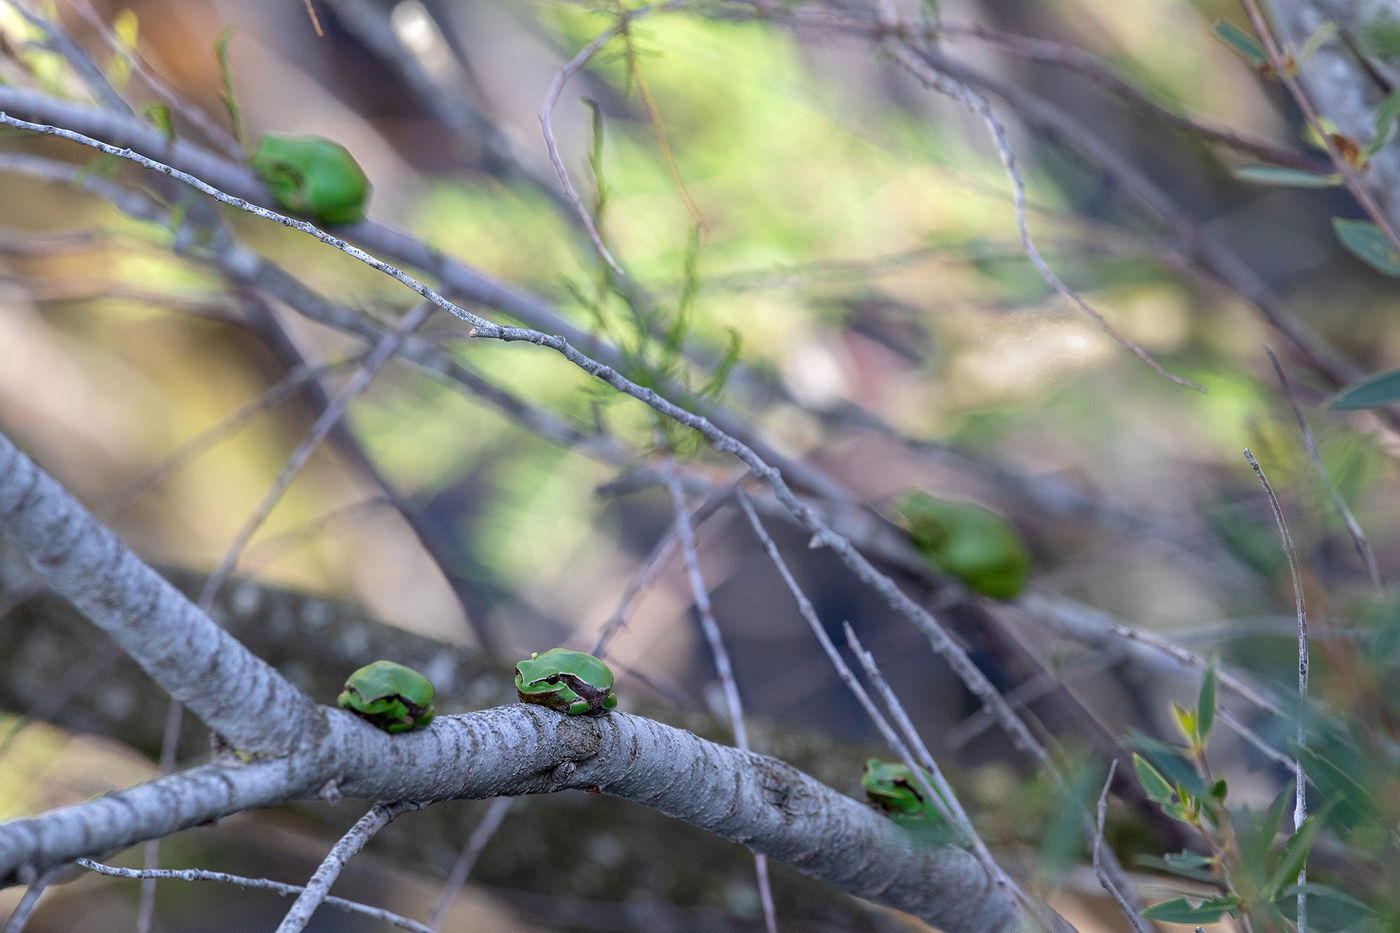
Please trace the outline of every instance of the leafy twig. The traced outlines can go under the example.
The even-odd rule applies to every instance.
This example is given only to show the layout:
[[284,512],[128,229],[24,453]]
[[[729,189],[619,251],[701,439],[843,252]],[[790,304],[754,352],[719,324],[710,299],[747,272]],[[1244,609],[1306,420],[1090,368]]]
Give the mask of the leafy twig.
[[1333,164],[1344,179],[1347,190],[1351,192],[1367,215],[1382,232],[1395,250],[1400,251],[1400,237],[1383,210],[1367,188],[1363,185],[1356,169],[1339,148],[1296,78],[1296,65],[1289,56],[1285,56],[1274,37],[1256,0],[1239,0],[1252,26],[1262,43],[1272,69],[1297,105],[1307,124],[1318,137]]

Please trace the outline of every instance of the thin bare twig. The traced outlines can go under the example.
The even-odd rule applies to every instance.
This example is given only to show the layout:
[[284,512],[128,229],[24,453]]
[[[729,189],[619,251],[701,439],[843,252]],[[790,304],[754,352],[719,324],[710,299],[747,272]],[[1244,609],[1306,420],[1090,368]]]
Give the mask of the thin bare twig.
[[[1305,601],[1295,547],[1277,498],[1264,472],[1247,447],[1243,452],[1263,488],[1276,521],[1289,567],[1294,593],[1298,627],[1298,673],[1297,677],[1300,706],[1296,731],[1296,740],[1301,750],[1306,739],[1302,705],[1307,702],[1309,671],[1308,625]],[[1294,827],[1295,833],[1307,817],[1306,794],[1307,778],[1300,760],[1295,763],[1295,786]],[[1306,896],[1302,889],[1306,884],[1306,858],[1300,866],[1297,882],[1299,886],[1296,910],[1296,922],[1299,933],[1305,933],[1307,927]]]
[[363,354],[351,358],[314,366],[298,367],[289,372],[254,400],[204,431],[196,435],[148,467],[97,513],[105,520],[121,514],[139,497],[201,454],[240,430],[251,421],[294,396],[305,384],[348,366],[362,363]]
[[66,866],[60,866],[49,870],[30,883],[6,922],[0,933],[21,933],[37,906],[43,894],[62,872]]
[[307,435],[289,457],[262,500],[243,526],[206,582],[198,601],[201,608],[206,611],[214,596],[233,571],[246,545],[278,502],[296,474],[308,460],[319,443],[339,420],[353,400],[365,390],[383,365],[391,359],[402,342],[428,319],[434,306],[424,301],[411,309],[394,328],[383,337],[319,417]]
[[[1181,666],[1204,671],[1208,665],[1207,659],[1156,634],[1124,625],[1106,613],[1060,597],[1039,592],[1032,592],[1021,598],[1020,608],[1035,620],[1050,624],[1063,636],[1088,644],[1100,644],[1109,640],[1121,640],[1141,645],[1171,659]],[[1244,679],[1228,670],[1218,666],[1217,673],[1220,684],[1258,707],[1283,718],[1288,715],[1278,703],[1266,696]]]
[[[167,705],[167,715],[163,730],[158,765],[158,775],[168,775],[174,770],[180,735],[183,723],[183,704],[172,698]],[[147,873],[141,882],[136,924],[137,933],[150,933],[154,923],[156,888],[156,875]],[[148,873],[152,873],[159,869],[161,838],[154,838],[143,845],[143,867]]]
[[82,228],[39,233],[6,226],[0,228],[0,253],[13,256],[32,257],[42,257],[87,249],[108,244],[115,239],[109,232]]
[[502,823],[515,801],[512,797],[498,797],[492,801],[473,830],[442,888],[429,919],[428,927],[433,931],[440,930],[453,904],[485,847]]
[[687,209],[702,233],[708,235],[709,229],[707,221],[688,190],[672,152],[661,116],[641,72],[636,48],[633,43],[627,12],[620,1],[616,3],[621,28],[619,34],[624,42],[629,73],[652,126],[654,135],[664,163]]
[[[656,544],[641,568],[630,580],[613,614],[602,627],[590,653],[602,658],[606,656],[611,639],[626,625],[626,620],[637,600],[653,583],[662,566],[668,561],[679,540],[677,525],[673,522]],[[700,526],[730,499],[736,487],[728,486],[711,494],[689,518],[692,528]]]
[[1296,771],[1299,766],[1295,759],[1275,749],[1270,745],[1255,731],[1249,728],[1227,709],[1222,706],[1217,711],[1218,717],[1228,725],[1238,734],[1263,755],[1281,766]]
[[[1069,660],[1061,667],[1057,665],[1056,670],[1044,670],[1018,684],[1006,693],[1007,701],[1017,710],[1024,709],[1044,697],[1064,688],[1066,681],[1063,674],[1071,674],[1078,678],[1094,673],[1098,673],[1122,661],[1127,654],[1125,645],[1106,650],[1090,651]],[[951,748],[960,750],[995,724],[983,709],[979,709],[946,731],[942,739]]]
[[1247,137],[1230,128],[1207,124],[1163,105],[1117,73],[1099,57],[1081,48],[1050,40],[1009,33],[979,24],[945,24],[929,29],[929,37],[978,40],[1030,61],[1062,68],[1079,74],[1129,104],[1146,109],[1156,117],[1174,125],[1190,135],[1218,143],[1240,152],[1247,153],[1272,164],[1305,170],[1317,171],[1317,162],[1306,156],[1259,139]]
[[392,803],[376,803],[332,848],[282,920],[276,933],[300,933],[316,910],[326,900],[330,888],[349,860],[359,853],[372,837],[402,813],[422,808],[417,802],[400,801]]
[[324,33],[318,16],[311,0],[304,0],[304,6],[316,36],[319,38],[324,38]]
[[1102,886],[1111,896],[1129,922],[1136,933],[1151,933],[1151,929],[1145,922],[1138,911],[1124,898],[1102,865],[1102,851],[1108,794],[1118,765],[1118,758],[1111,761],[1107,775],[1097,802],[1096,830],[1093,837],[1092,854],[1092,862],[1096,876]]
[[[284,896],[299,895],[306,888],[265,879],[259,879],[219,872],[195,869],[166,869],[153,872],[111,866],[85,858],[79,858],[76,863],[99,874],[115,877],[139,879],[151,876],[164,880],[223,883],[239,887],[269,891]],[[412,933],[437,933],[432,928],[385,910],[335,896],[327,896],[323,903],[327,906],[375,919]]]
[[903,42],[890,44],[896,60],[920,82],[962,104],[978,116],[987,127],[1011,185],[1015,218],[1023,250],[1043,279],[1060,296],[1074,305],[1098,325],[1101,330],[1160,374],[1177,384],[1202,392],[1206,391],[1203,386],[1169,371],[1141,346],[1120,332],[1076,292],[1068,287],[1046,261],[1031,237],[1028,225],[1024,185],[1003,125],[986,99],[965,84],[942,73],[916,49]]
[[561,185],[568,199],[575,209],[596,249],[610,268],[621,277],[626,275],[605,244],[594,220],[576,189],[564,164],[551,124],[551,114],[565,85],[596,53],[621,32],[629,21],[651,12],[650,7],[621,13],[618,22],[591,41],[557,72],[547,88],[539,113],[539,120],[549,157]]
[[[666,466],[667,488],[671,498],[674,512],[674,526],[680,545],[702,631],[710,649],[723,690],[736,746],[745,752],[750,749],[741,701],[728,652],[716,619],[699,563],[695,536],[686,507],[684,493],[677,474],[674,459],[668,458]],[[772,896],[766,856],[755,852],[755,872],[768,933],[777,933],[776,913]]]
[[156,289],[145,289],[99,279],[84,279],[75,276],[57,280],[44,276],[15,275],[6,275],[8,280],[25,289],[26,296],[34,301],[47,303],[115,301],[128,302],[149,307],[173,310],[212,321],[238,324],[242,320],[234,309],[233,304],[226,296],[208,296],[197,294],[182,294]]
[[[519,146],[486,112],[471,101],[478,89],[472,77],[470,66],[442,35],[432,12],[421,6],[419,11],[426,19],[418,24],[431,32],[430,49],[426,54],[418,42],[405,41],[395,24],[398,7],[369,0],[327,0],[341,25],[353,33],[378,60],[391,69],[422,106],[453,133],[463,151],[480,153],[472,160],[488,173],[503,175],[507,181],[520,181],[544,194],[572,219],[573,208],[549,178],[537,174],[524,163]],[[451,69],[427,63],[441,55],[441,62],[451,61]]]
[[269,536],[247,550],[242,563],[245,569],[266,565],[309,542],[318,534],[338,524],[355,522],[379,510],[394,509],[395,504],[389,496],[376,494],[336,508],[278,534]]

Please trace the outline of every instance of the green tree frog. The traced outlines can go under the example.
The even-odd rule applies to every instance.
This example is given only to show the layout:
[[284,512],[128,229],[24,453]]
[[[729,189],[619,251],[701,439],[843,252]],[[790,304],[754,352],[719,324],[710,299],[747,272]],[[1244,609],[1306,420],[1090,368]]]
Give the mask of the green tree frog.
[[590,654],[561,648],[555,648],[543,653],[532,653],[531,657],[517,662],[515,681],[519,697],[523,702],[539,704],[574,715],[602,716],[616,706],[617,700],[613,690],[614,678],[612,672],[604,662]]
[[899,510],[916,548],[926,556],[935,568],[960,580],[976,593],[999,599],[1012,599],[1022,591],[1030,570],[1030,557],[1024,545],[1011,525],[1002,517],[980,506],[936,499],[922,492],[912,492],[899,504]]
[[340,707],[355,713],[377,727],[391,733],[402,733],[430,723],[435,715],[432,705],[434,690],[432,683],[420,673],[408,667],[386,660],[378,660],[355,671],[349,677],[337,701]]
[[296,137],[267,134],[262,137],[251,161],[252,170],[267,184],[279,206],[290,213],[307,216],[319,223],[330,224],[352,223],[361,220],[370,188],[366,175],[345,147],[331,140],[319,137]]
[[872,758],[867,761],[861,783],[871,804],[886,813],[892,821],[930,843],[945,844],[952,840],[953,834],[935,805],[925,799],[924,794],[910,770],[902,763],[888,763]]

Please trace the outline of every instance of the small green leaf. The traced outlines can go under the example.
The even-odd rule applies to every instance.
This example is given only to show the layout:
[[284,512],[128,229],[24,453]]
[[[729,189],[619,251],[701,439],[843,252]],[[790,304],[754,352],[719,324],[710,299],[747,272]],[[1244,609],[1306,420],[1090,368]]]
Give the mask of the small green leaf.
[[112,36],[116,43],[117,51],[107,67],[107,79],[117,91],[124,90],[130,77],[131,68],[129,55],[136,49],[138,32],[138,17],[129,7],[117,13],[112,21]]
[[605,125],[602,110],[595,100],[585,97],[580,100],[589,109],[591,134],[588,163],[595,180],[594,211],[597,225],[601,230],[610,192],[610,188],[605,177],[604,160]]
[[701,399],[713,401],[717,400],[738,360],[742,346],[742,336],[736,328],[728,328],[729,339],[719,365],[715,369],[713,375],[699,391],[698,395]]
[[1334,217],[1333,224],[1337,235],[1345,247],[1356,256],[1378,271],[1389,276],[1400,276],[1400,254],[1378,226],[1368,221],[1352,221]]
[[1364,156],[1368,158],[1381,149],[1394,133],[1396,117],[1400,117],[1400,87],[1396,87],[1387,95],[1377,109],[1374,118],[1374,137],[1362,150]]
[[1255,69],[1259,69],[1267,65],[1267,57],[1264,51],[1250,35],[1227,21],[1222,20],[1216,22],[1214,29],[1216,36],[1232,48],[1235,52]]
[[1134,753],[1133,758],[1134,768],[1147,796],[1156,803],[1168,803],[1172,798],[1172,791],[1171,786],[1158,770],[1141,755]]
[[1192,822],[1190,811],[1181,804],[1169,802],[1164,802],[1160,804],[1162,812],[1168,816],[1180,822],[1188,823]]
[[[1193,793],[1205,793],[1205,784],[1193,762],[1183,749],[1164,743],[1135,731],[1129,734],[1126,741],[1127,746],[1143,753],[1148,759],[1171,783],[1184,785]],[[1275,542],[1274,547],[1275,553],[1279,550]]]
[[172,207],[169,217],[167,228],[170,232],[172,241],[178,236],[180,228],[184,222],[188,212],[188,199],[183,199]]
[[1264,813],[1246,810],[1237,815],[1237,823],[1241,861],[1245,866],[1259,866],[1258,875],[1262,878],[1266,857],[1281,827],[1285,813],[1294,795],[1292,782],[1282,788]]
[[227,27],[221,33],[215,44],[215,50],[220,72],[221,88],[221,100],[229,117],[233,136],[241,145],[243,141],[243,133],[241,111],[236,101],[232,74],[228,53],[228,45],[235,31],[233,27]]
[[1266,900],[1273,900],[1284,886],[1296,882],[1299,873],[1306,861],[1313,840],[1322,824],[1317,814],[1307,818],[1286,844],[1279,862],[1275,867],[1265,885],[1261,896]]
[[1137,865],[1170,873],[1193,880],[1215,883],[1217,879],[1212,869],[1214,861],[1208,857],[1189,852],[1168,854],[1164,857],[1141,855],[1134,856],[1133,861]]
[[1199,738],[1197,716],[1195,712],[1184,708],[1180,704],[1173,702],[1172,707],[1173,716],[1178,728],[1187,740],[1194,743]]
[[1343,178],[1339,173],[1319,174],[1303,170],[1265,164],[1252,164],[1235,167],[1231,173],[1239,180],[1251,183],[1292,187],[1315,188],[1333,187],[1343,184]]
[[1342,410],[1354,410],[1378,407],[1393,404],[1400,401],[1400,368],[1369,377],[1361,382],[1344,390],[1331,402],[1329,407]]
[[175,131],[172,117],[169,108],[165,103],[158,101],[153,101],[148,103],[143,107],[142,114],[149,122],[161,130],[167,142],[173,142],[175,138]]
[[1186,897],[1181,897],[1151,906],[1142,912],[1143,918],[1173,923],[1190,924],[1210,923],[1217,921],[1227,912],[1236,910],[1239,905],[1239,898],[1232,894],[1203,900],[1193,907]]
[[[1206,867],[1202,869],[1194,869],[1188,866],[1178,866],[1169,861],[1178,856],[1166,856],[1166,859],[1161,859],[1157,856],[1135,855],[1133,859],[1133,864],[1137,864],[1145,869],[1153,869],[1179,875],[1194,881],[1207,881],[1212,884],[1216,880],[1215,873]],[[1190,855],[1190,853],[1180,853],[1180,855]]]
[[1297,65],[1300,66],[1313,56],[1322,45],[1338,33],[1338,27],[1336,22],[1329,20],[1319,25],[1305,41],[1296,58]]
[[1400,22],[1387,18],[1380,18],[1363,27],[1360,38],[1363,51],[1370,55],[1389,61],[1400,57]]
[[1302,893],[1309,897],[1325,898],[1335,900],[1341,903],[1367,913],[1376,914],[1375,909],[1351,895],[1334,887],[1314,882],[1310,882],[1302,885],[1291,885],[1280,892],[1280,897],[1289,898],[1295,897],[1298,893]]
[[1216,709],[1217,695],[1217,679],[1215,665],[1213,661],[1206,666],[1198,696],[1197,711],[1197,727],[1200,739],[1203,743],[1208,737],[1212,727]]

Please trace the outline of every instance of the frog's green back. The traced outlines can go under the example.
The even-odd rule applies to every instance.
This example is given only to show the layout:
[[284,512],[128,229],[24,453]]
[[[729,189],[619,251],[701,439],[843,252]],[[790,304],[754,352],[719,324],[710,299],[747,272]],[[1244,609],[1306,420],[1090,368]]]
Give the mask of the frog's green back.
[[313,136],[299,137],[265,134],[250,160],[254,172],[265,181],[279,206],[292,213],[311,217],[320,224],[341,224],[362,220],[371,186],[366,175],[346,148],[333,140]]
[[959,579],[976,592],[998,599],[1013,599],[1023,589],[1030,570],[1030,555],[1009,521],[989,510],[973,504],[940,500],[921,492],[912,492],[901,502],[899,509],[915,546],[926,555],[937,569]]

